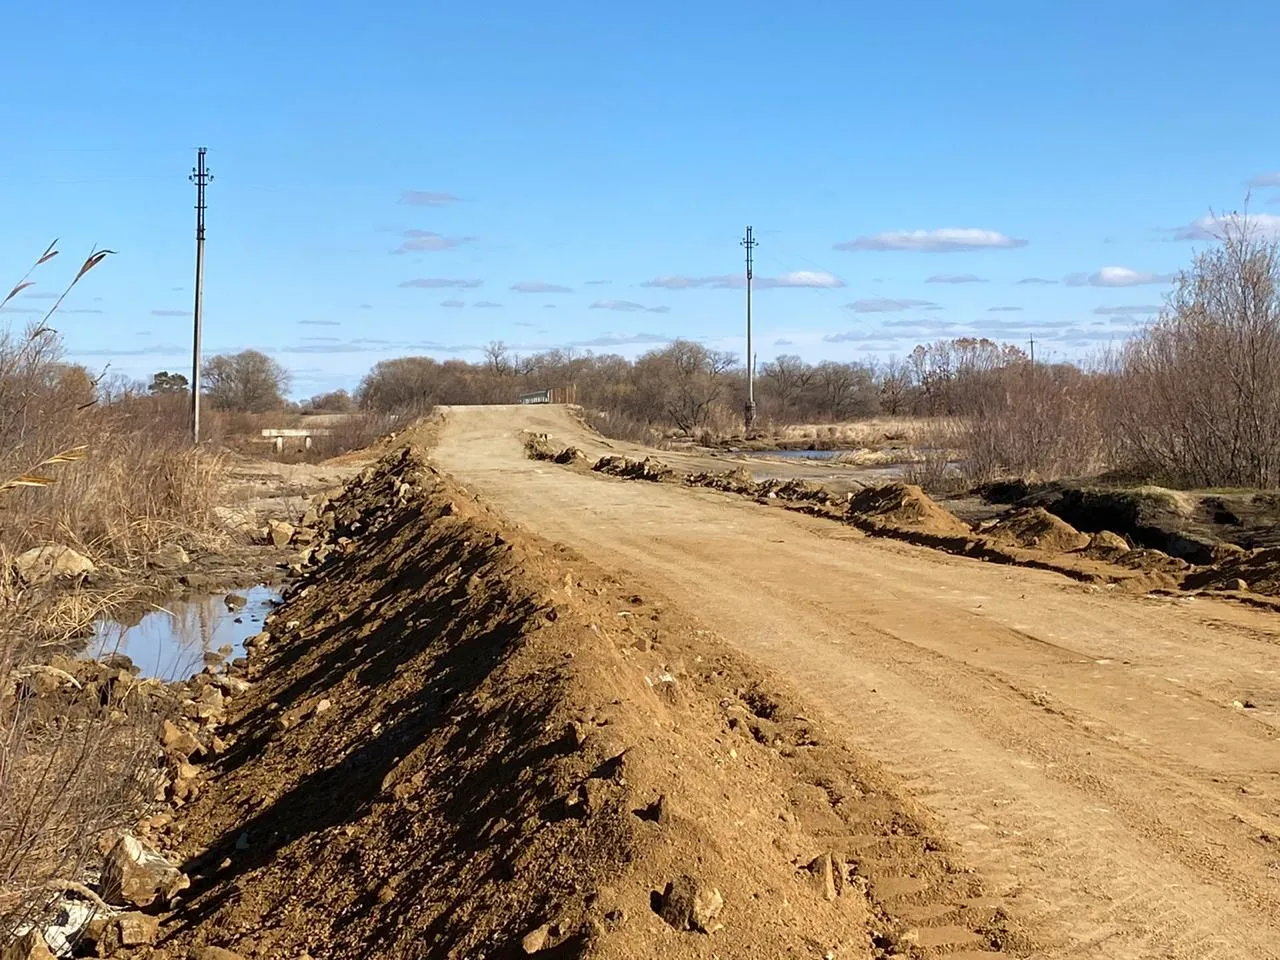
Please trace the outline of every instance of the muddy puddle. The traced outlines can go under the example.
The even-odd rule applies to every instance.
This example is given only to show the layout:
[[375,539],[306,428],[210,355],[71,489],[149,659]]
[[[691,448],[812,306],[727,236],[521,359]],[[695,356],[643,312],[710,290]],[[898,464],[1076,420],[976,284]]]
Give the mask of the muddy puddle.
[[[167,681],[183,679],[201,671],[207,663],[242,656],[244,640],[262,631],[264,621],[279,599],[279,587],[258,585],[248,589],[221,592],[207,596],[167,602],[150,610],[134,621],[125,623],[113,620],[99,621],[83,654],[87,657],[101,657],[116,653],[126,654],[146,677],[158,677]],[[243,598],[243,606],[238,606],[236,600],[227,598]]]

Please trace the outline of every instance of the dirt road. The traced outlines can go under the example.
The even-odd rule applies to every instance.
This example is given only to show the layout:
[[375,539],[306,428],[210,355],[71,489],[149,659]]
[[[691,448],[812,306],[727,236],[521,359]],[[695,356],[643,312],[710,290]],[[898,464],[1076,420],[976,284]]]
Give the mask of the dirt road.
[[[704,490],[604,478],[525,459],[517,432],[530,428],[597,454],[606,446],[558,408],[485,407],[448,410],[436,460],[514,520],[673,602],[795,683],[858,748],[879,761],[938,814],[969,860],[1041,935],[1049,957],[1280,957],[1280,617],[1209,599],[1121,597],[1044,572],[988,564],[864,536],[849,528]],[[612,452],[634,452],[625,444],[609,443]]]

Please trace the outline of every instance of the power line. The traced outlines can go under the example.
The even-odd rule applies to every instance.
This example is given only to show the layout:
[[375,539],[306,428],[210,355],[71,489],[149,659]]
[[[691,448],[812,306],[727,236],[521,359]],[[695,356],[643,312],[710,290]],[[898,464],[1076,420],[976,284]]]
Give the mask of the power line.
[[193,443],[198,444],[200,440],[200,400],[203,275],[205,238],[206,185],[214,179],[205,167],[206,147],[198,147],[197,164],[189,178],[197,186],[196,223],[196,253],[195,276],[193,350],[191,392],[191,419]]
[[747,226],[744,240],[739,242],[746,248],[746,326],[747,398],[744,410],[745,433],[750,434],[754,426],[756,417],[756,405],[754,399],[754,359],[752,341],[752,321],[751,306],[752,300],[753,248],[759,244],[753,238],[752,226]]

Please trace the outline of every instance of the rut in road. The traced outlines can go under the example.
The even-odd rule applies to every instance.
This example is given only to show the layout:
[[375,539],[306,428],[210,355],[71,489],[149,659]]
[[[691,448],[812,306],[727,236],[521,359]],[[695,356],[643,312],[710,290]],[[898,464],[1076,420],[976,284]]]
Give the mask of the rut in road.
[[1280,955],[1280,628],[1276,615],[1212,600],[1126,597],[1039,571],[997,566],[868,537],[835,522],[783,512],[720,493],[604,478],[525,458],[520,431],[545,432],[592,455],[638,452],[629,445],[603,440],[579,424],[565,408],[462,407],[447,409],[435,460],[513,520],[666,598],[795,683],[853,743],[898,775],[940,816],[968,859],[1042,927],[1055,956],[1212,958]]

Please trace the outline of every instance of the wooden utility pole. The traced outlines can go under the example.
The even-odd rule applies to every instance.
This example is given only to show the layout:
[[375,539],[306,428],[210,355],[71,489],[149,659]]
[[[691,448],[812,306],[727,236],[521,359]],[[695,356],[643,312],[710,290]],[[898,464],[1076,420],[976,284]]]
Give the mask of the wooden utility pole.
[[756,405],[754,399],[754,356],[752,342],[752,319],[751,304],[752,300],[753,248],[758,244],[753,238],[752,227],[747,225],[745,237],[740,243],[746,250],[746,349],[747,371],[747,397],[744,410],[745,433],[749,435],[754,427],[756,416]]
[[193,322],[193,352],[191,388],[191,422],[193,443],[198,445],[200,438],[200,395],[201,371],[203,279],[205,232],[205,191],[207,184],[214,179],[205,166],[206,147],[198,147],[197,164],[189,178],[197,186],[196,223],[196,255]]

